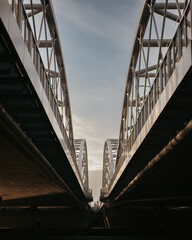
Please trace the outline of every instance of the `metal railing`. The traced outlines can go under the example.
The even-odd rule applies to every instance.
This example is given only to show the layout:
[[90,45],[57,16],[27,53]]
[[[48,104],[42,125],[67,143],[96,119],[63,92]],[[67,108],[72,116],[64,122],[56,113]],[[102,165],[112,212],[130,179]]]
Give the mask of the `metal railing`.
[[105,188],[109,186],[111,179],[114,173],[116,160],[117,155],[117,151],[118,139],[107,139],[104,144],[103,159],[103,169],[102,184],[102,188]]
[[58,108],[57,101],[54,95],[53,90],[50,83],[50,79],[48,75],[42,59],[34,36],[23,4],[22,0],[8,0],[8,1],[10,5],[14,16],[21,32],[21,34],[26,45],[33,62],[34,65],[38,74],[43,87],[52,110],[54,114],[64,139],[71,154],[73,160],[76,166],[77,166],[76,158],[74,149],[73,142],[71,143],[65,129],[63,121]]
[[168,83],[171,76],[176,67],[176,63],[180,60],[183,54],[184,50],[188,45],[191,40],[191,1],[189,1],[175,34],[172,40],[169,45],[166,53],[162,62],[159,67],[153,83],[147,97],[146,97],[140,112],[137,118],[136,122],[131,131],[131,133],[127,141],[123,150],[120,155],[119,159],[117,159],[117,163],[115,171],[110,185],[110,187],[113,181],[119,170],[122,164],[128,156],[128,154],[140,133],[149,116],[154,108],[158,100],[160,95],[163,91]]

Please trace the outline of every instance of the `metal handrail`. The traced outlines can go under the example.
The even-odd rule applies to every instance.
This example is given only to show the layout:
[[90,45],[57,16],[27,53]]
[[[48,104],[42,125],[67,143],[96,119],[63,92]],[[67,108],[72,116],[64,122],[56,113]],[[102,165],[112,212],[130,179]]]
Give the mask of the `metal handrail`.
[[[15,4],[15,0],[11,0],[11,8],[14,16],[19,27],[24,41],[26,45],[30,55],[32,57],[33,63],[39,76],[40,80],[45,91],[46,95],[54,114],[58,124],[72,157],[73,161],[77,167],[75,152],[74,147],[75,146],[71,146],[71,143],[65,129],[62,118],[59,111],[56,99],[50,84],[50,79],[48,75],[42,60],[41,55],[39,51],[37,43],[34,36],[23,4],[22,0],[17,0]],[[10,5],[10,1],[8,0],[8,1]]]
[[[111,181],[110,186],[112,185],[113,180],[117,174],[122,164],[125,160],[127,158],[128,154],[140,133],[142,129],[153,109],[158,100],[160,95],[163,91],[167,84],[172,74],[176,67],[176,63],[180,60],[183,54],[183,48],[186,48],[191,40],[191,18],[188,22],[187,16],[191,14],[191,1],[189,1],[184,13],[181,19],[175,34],[173,38],[168,47],[167,51],[161,64],[160,65],[150,90],[143,104],[142,108],[134,125],[132,129],[131,133],[121,154],[119,158],[116,162],[117,162],[115,172]],[[183,34],[184,40],[182,37]],[[182,31],[184,31],[182,35]]]

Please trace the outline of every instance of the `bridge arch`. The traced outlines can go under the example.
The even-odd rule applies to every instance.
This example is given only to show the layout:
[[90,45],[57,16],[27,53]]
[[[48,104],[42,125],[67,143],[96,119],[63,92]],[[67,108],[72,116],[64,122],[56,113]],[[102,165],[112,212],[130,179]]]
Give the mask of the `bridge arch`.
[[103,161],[103,171],[102,184],[102,188],[106,188],[109,186],[111,178],[112,178],[115,168],[117,152],[117,148],[118,140],[116,139],[107,139],[104,144]]
[[76,158],[82,181],[86,189],[88,189],[89,185],[88,167],[88,160],[87,147],[86,140],[84,139],[75,139],[75,146]]
[[[116,163],[114,173],[108,184],[108,190],[101,189],[101,199],[108,204],[114,204],[117,199],[125,197],[127,202],[128,196],[135,197],[142,193],[140,192],[134,196],[135,187],[140,184],[139,176],[149,174],[145,172],[148,165],[153,166],[152,160],[160,153],[162,149],[168,146],[170,139],[174,139],[179,131],[183,128],[190,119],[191,105],[188,99],[184,100],[186,95],[190,90],[190,77],[192,63],[191,58],[191,1],[167,1],[144,0],[136,31],[129,63],[125,89],[120,125]],[[163,181],[170,183],[167,176]],[[177,174],[173,175],[178,181]],[[151,181],[150,185],[154,185],[154,181]],[[154,191],[150,194],[155,196]],[[166,188],[162,183],[161,187]],[[132,186],[128,189],[127,185]],[[148,191],[148,185],[145,190]]]

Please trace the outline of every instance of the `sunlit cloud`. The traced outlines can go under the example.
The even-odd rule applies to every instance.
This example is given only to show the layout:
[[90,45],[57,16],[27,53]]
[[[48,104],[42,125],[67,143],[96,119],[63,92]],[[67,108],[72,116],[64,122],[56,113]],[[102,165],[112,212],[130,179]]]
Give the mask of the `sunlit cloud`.
[[102,162],[103,140],[100,135],[97,134],[97,130],[95,126],[92,122],[87,119],[84,119],[73,115],[73,122],[74,134],[75,138],[84,138],[85,135],[86,137],[87,146],[88,150],[88,154],[89,170],[94,170],[103,168],[102,167]]
[[140,10],[142,4],[142,0],[101,0],[54,0],[53,3],[55,8],[58,25],[64,56],[65,67],[67,78],[73,123],[74,137],[86,139],[88,150],[88,156],[91,184],[94,192],[94,196],[98,199],[101,186],[101,176],[103,161],[103,153],[104,141],[108,138],[118,138],[124,91],[126,80],[130,55],[136,27]]

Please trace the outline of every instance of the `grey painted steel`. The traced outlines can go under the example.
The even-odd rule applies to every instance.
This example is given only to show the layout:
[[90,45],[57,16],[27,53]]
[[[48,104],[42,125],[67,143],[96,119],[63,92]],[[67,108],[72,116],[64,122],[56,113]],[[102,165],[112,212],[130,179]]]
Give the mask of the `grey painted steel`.
[[[70,107],[70,101],[68,91],[67,82],[62,53],[58,28],[56,22],[56,18],[54,12],[53,5],[51,0],[39,0],[40,3],[37,4],[32,1],[28,4],[23,4],[21,0],[18,1],[18,3],[13,0],[9,0],[14,14],[17,19],[18,24],[21,30],[30,54],[33,55],[33,45],[36,45],[38,52],[42,56],[44,65],[46,69],[46,74],[48,78],[52,91],[57,106],[68,136],[72,151],[74,151],[73,130],[72,123],[72,119]],[[27,17],[29,20],[31,17],[32,21],[27,21],[27,24],[23,23],[23,19]],[[28,39],[27,32],[32,32],[33,37],[31,38],[29,35],[29,44]],[[35,58],[34,61],[35,65],[39,65],[38,63]],[[38,70],[39,66],[36,66],[37,70],[40,71],[42,69]],[[21,17],[16,13],[20,13]],[[45,50],[43,52],[42,48]]]
[[117,153],[117,148],[118,140],[116,139],[107,139],[104,144],[103,161],[103,167],[102,184],[102,191],[107,192],[108,190],[109,185],[111,180],[114,173],[116,161]]
[[115,185],[121,176],[122,172],[123,172],[133,156],[140,145],[143,141],[146,136],[149,132],[151,128],[154,124],[158,117],[161,113],[165,107],[171,97],[183,79],[183,78],[192,65],[192,57],[191,53],[192,49],[192,43],[190,42],[183,55],[183,56],[177,64],[177,66],[175,70],[170,78],[168,83],[167,83],[166,87],[161,94],[152,111],[148,117],[138,136],[129,151],[127,146],[124,152],[124,153],[121,157],[125,158],[123,165],[119,166],[117,164],[116,168],[118,168],[118,172],[117,173],[112,180],[110,184],[110,189],[109,187],[108,195],[112,191]]
[[[62,122],[59,111],[57,107],[57,103],[49,84],[45,82],[47,81],[47,77],[43,62],[39,53],[37,46],[33,45],[35,50],[36,58],[32,58],[31,51],[31,46],[29,38],[29,42],[24,41],[22,29],[23,28],[19,29],[18,24],[20,27],[20,19],[16,22],[11,8],[10,7],[7,0],[2,0],[1,5],[0,12],[1,20],[14,46],[22,64],[25,69],[30,80],[42,104],[52,126],[55,132],[71,166],[84,194],[85,194],[85,191],[77,165],[76,160],[74,149],[73,140],[72,124],[71,120],[69,99],[67,92],[65,92],[66,98],[66,108],[67,114],[70,119],[70,128],[69,135],[67,134]],[[56,52],[60,52],[57,56],[60,63],[60,73],[63,85],[62,84],[63,88],[67,91],[66,77],[65,78],[64,66],[62,56],[60,45],[58,35],[57,36],[57,43]],[[52,27],[55,27],[55,19],[50,13],[49,17],[51,17],[52,23]],[[47,7],[51,13],[52,10],[53,12],[51,3],[48,1]],[[29,35],[32,40],[32,35],[31,28],[27,24],[28,28]],[[22,4],[20,0],[19,0],[20,6],[19,4],[21,10]],[[25,13],[23,12],[21,16],[25,17]],[[43,84],[46,84],[46,89],[44,88]],[[37,43],[33,39],[33,44]],[[39,77],[42,77],[43,72],[43,79]]]
[[[146,0],[143,5],[137,28],[129,65],[122,112],[121,120],[116,165],[115,171],[110,183],[108,192],[105,195],[106,198],[111,192],[131,159],[157,119],[160,114],[179,85],[185,75],[191,66],[191,1],[180,1],[175,4],[165,2],[155,4],[155,0]],[[172,19],[177,26],[176,31],[172,39],[167,39],[164,33],[167,24],[167,19]],[[162,21],[162,25],[158,28],[155,11],[163,13]],[[151,46],[158,53],[155,60],[150,48]],[[177,14],[167,11],[173,9],[177,10]],[[149,65],[151,54],[153,57],[153,63]],[[152,34],[152,29],[156,35],[156,40]],[[166,51],[162,51],[162,47],[166,47]],[[117,164],[121,161],[121,165]],[[148,33],[145,32],[148,28]],[[158,30],[161,30],[160,35]],[[145,46],[146,51],[143,50]]]
[[[156,5],[154,0],[152,1],[145,1],[143,7],[141,15],[139,21],[134,42],[131,56],[128,71],[127,81],[125,89],[124,99],[123,106],[120,128],[119,141],[117,162],[129,138],[132,133],[131,128],[135,125],[140,114],[148,94],[151,88],[159,68],[160,64],[163,60],[168,61],[168,68],[165,74],[169,73],[169,76],[175,67],[175,64],[181,56],[181,49],[184,45],[186,46],[188,40],[185,36],[187,31],[190,29],[187,29],[187,25],[189,26],[190,19],[186,19],[187,14],[183,15],[182,22],[185,32],[178,33],[181,29],[177,31],[177,39],[175,35],[175,42],[171,45],[175,44],[176,45],[171,47],[178,53],[174,53],[175,57],[171,56],[171,48],[163,57],[162,47],[169,47],[172,41],[164,37],[165,26],[166,22],[166,14],[162,19],[163,22],[161,28],[157,26],[157,23],[155,19],[155,14],[154,10],[157,10],[159,6],[160,10],[164,6],[164,10],[162,10],[168,14],[167,8],[173,6],[167,5],[160,5]],[[157,57],[157,63],[153,61],[153,65],[149,66],[150,55],[152,55],[151,51],[150,47],[155,48],[159,53]],[[152,38],[152,28],[156,35],[156,39]],[[149,28],[149,34],[145,34],[147,27]],[[180,7],[179,11],[185,6],[180,3]],[[160,36],[158,29],[159,28],[162,30]],[[188,36],[190,39],[190,34],[188,31]],[[145,52],[143,48],[147,48]],[[183,40],[181,40],[182,36],[183,34]],[[172,58],[170,62],[170,57]],[[183,11],[184,14],[184,8]]]
[[80,173],[81,178],[83,183],[84,189],[85,187],[86,196],[88,199],[92,198],[92,192],[90,188],[89,190],[89,182],[88,165],[88,160],[87,147],[86,140],[84,139],[76,139],[74,140],[76,156],[78,166]]
[[[157,39],[150,39],[150,42],[149,39],[143,39],[143,47],[148,47],[150,44],[150,47],[158,47],[158,43],[159,44]],[[163,39],[162,43],[162,47],[168,47],[169,43],[170,45],[171,39]],[[148,70],[149,72],[149,67]]]
[[[177,9],[177,4],[175,3],[168,3],[167,5],[167,9]],[[154,7],[156,9],[164,9],[165,4],[163,3],[156,3]],[[181,9],[183,9],[185,4],[183,3],[185,2],[180,2],[179,5]]]

